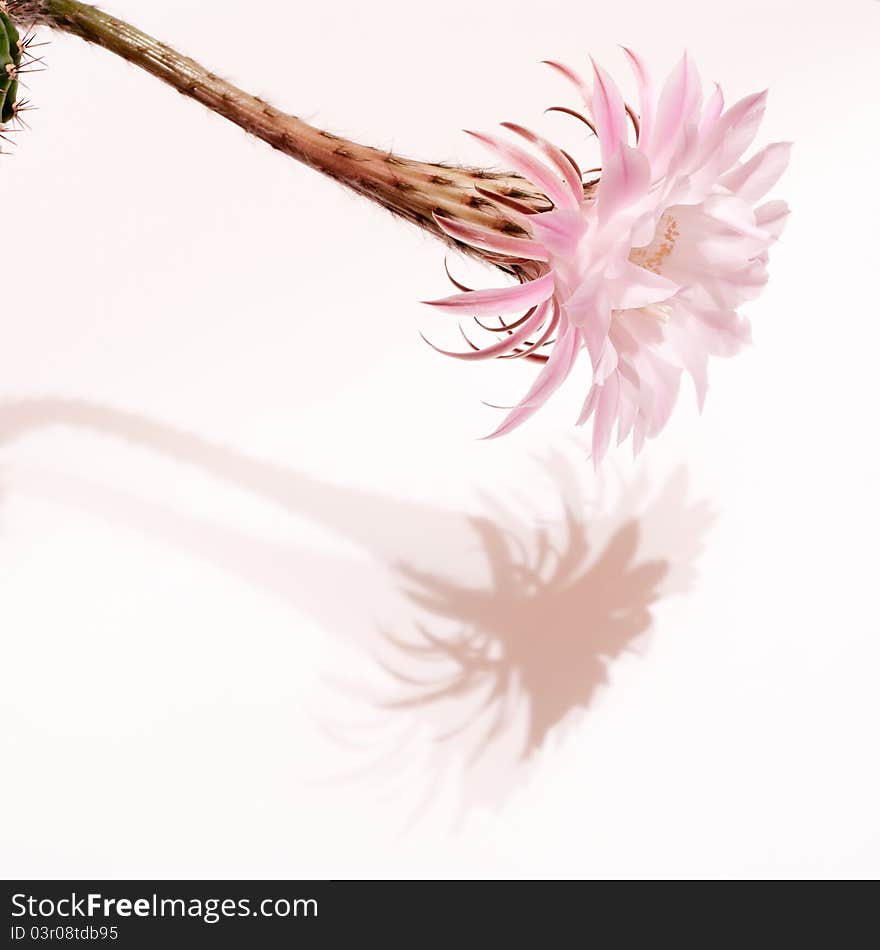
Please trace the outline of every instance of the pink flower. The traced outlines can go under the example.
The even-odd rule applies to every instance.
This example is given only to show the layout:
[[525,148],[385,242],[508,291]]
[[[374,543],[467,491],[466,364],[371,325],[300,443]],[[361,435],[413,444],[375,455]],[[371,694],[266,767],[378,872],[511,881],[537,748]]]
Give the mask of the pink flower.
[[[703,104],[699,75],[686,53],[657,94],[642,60],[626,49],[639,89],[640,115],[626,106],[616,84],[595,63],[592,89],[569,68],[550,62],[582,93],[587,115],[576,114],[598,135],[602,169],[595,189],[585,189],[582,174],[572,157],[538,135],[510,122],[503,126],[525,144],[481,133],[475,137],[545,194],[553,208],[539,212],[507,201],[524,234],[517,236],[438,216],[437,223],[449,236],[472,247],[518,261],[523,282],[512,287],[464,292],[432,303],[436,307],[481,318],[526,313],[488,329],[501,336],[493,344],[454,355],[461,358],[522,357],[544,363],[533,385],[490,437],[508,433],[535,413],[568,377],[583,350],[589,357],[593,377],[577,424],[593,420],[592,448],[596,465],[606,453],[616,424],[618,445],[632,434],[634,453],[665,426],[677,398],[682,371],[693,377],[700,409],[706,394],[708,357],[734,355],[750,338],[749,324],[736,310],[759,293],[767,279],[767,250],[782,231],[789,208],[781,201],[760,202],[788,165],[789,143],[771,144],[743,163],[740,159],[753,140],[765,108],[766,93],[751,94],[726,110],[719,86]],[[629,142],[630,123],[636,144]]]

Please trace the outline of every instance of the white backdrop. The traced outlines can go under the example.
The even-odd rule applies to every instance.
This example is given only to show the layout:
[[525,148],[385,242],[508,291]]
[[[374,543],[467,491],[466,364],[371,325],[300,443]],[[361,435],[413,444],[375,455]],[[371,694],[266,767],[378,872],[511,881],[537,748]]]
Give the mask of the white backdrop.
[[[590,52],[627,80],[617,41],[666,71],[685,46],[732,100],[768,85],[772,92],[761,141],[794,140],[793,165],[777,190],[794,208],[787,233],[772,255],[770,288],[749,310],[757,344],[739,359],[714,365],[707,408],[699,418],[688,389],[669,429],[634,466],[627,449],[611,456],[597,480],[571,425],[582,393],[574,384],[520,432],[497,442],[477,442],[498,416],[479,401],[509,403],[528,383],[530,367],[461,365],[433,354],[417,335],[443,322],[416,302],[447,292],[440,245],[242,133],[106,53],[61,36],[46,50],[50,71],[31,77],[32,129],[0,167],[5,233],[0,310],[0,737],[2,744],[0,870],[5,876],[308,877],[876,876],[880,870],[877,583],[880,455],[877,448],[878,46],[880,2],[857,0],[808,9],[793,0],[742,0],[725,11],[697,0],[595,4],[496,2],[295,4],[265,0],[245,23],[234,0],[114,0],[106,6],[280,105],[332,130],[418,157],[481,162],[480,148],[459,131],[513,119],[557,133],[567,120],[539,114],[568,94],[540,59],[583,63]],[[570,586],[554,583],[553,559],[588,551]],[[543,575],[535,566],[543,542],[551,552]]]

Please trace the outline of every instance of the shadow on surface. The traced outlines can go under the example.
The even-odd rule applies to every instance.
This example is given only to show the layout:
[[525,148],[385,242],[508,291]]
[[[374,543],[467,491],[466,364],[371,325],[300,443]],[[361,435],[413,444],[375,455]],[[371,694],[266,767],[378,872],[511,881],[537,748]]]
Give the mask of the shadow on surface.
[[[609,664],[627,650],[636,650],[652,627],[652,609],[661,598],[687,591],[712,517],[706,505],[689,501],[686,474],[679,471],[657,492],[644,475],[625,486],[607,477],[597,480],[578,445],[546,453],[529,474],[558,505],[555,517],[538,513],[521,504],[484,497],[477,513],[461,513],[332,485],[144,417],[86,402],[40,399],[0,405],[0,438],[4,443],[53,426],[80,428],[114,436],[200,470],[273,503],[291,516],[289,542],[268,539],[71,475],[35,470],[11,489],[70,504],[184,551],[311,614],[321,626],[358,648],[359,663],[339,662],[353,686],[334,698],[323,718],[329,734],[341,742],[348,773],[390,779],[416,765],[428,794],[448,779],[455,782],[463,804],[497,800],[513,789],[558,727],[575,724],[608,679]],[[358,546],[365,557],[342,557],[318,552],[297,543],[296,518],[309,518]],[[365,673],[363,651],[377,659]]]

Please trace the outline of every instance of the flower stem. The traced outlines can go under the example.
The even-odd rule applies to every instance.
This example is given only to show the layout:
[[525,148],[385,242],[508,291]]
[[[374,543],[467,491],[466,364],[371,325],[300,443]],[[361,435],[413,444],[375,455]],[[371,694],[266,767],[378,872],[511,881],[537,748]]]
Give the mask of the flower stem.
[[[435,224],[434,213],[515,234],[522,231],[500,204],[486,195],[486,191],[513,198],[535,210],[547,209],[547,200],[528,181],[514,174],[409,160],[379,149],[364,146],[316,128],[229,83],[190,58],[123,21],[78,0],[7,0],[8,12],[22,24],[41,23],[103,47],[148,72],[282,152],[331,177],[449,243],[455,243]],[[504,260],[485,253],[492,262],[504,265]],[[473,253],[473,249],[458,244],[461,249]]]

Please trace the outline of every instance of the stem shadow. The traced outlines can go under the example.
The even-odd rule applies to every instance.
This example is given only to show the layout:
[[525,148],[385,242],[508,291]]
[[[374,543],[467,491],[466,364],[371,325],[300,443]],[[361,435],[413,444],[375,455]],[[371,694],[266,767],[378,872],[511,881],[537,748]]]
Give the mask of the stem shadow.
[[[102,433],[191,466],[272,503],[292,518],[282,543],[165,506],[123,490],[60,472],[33,471],[13,490],[55,499],[174,546],[308,613],[360,655],[354,674],[335,691],[331,714],[320,715],[326,731],[342,745],[346,782],[358,775],[392,785],[415,764],[428,799],[444,782],[454,782],[462,807],[501,800],[525,778],[544,752],[580,721],[607,683],[613,661],[644,646],[659,600],[688,591],[713,516],[706,503],[691,500],[684,469],[655,489],[644,471],[629,482],[594,476],[576,442],[534,459],[535,471],[559,505],[556,516],[536,513],[529,504],[483,496],[476,512],[455,512],[324,482],[152,419],[89,402],[45,398],[0,404],[0,445],[58,426]],[[361,548],[363,558],[331,556],[297,542],[297,518],[315,521]],[[376,660],[365,673],[364,652]]]

